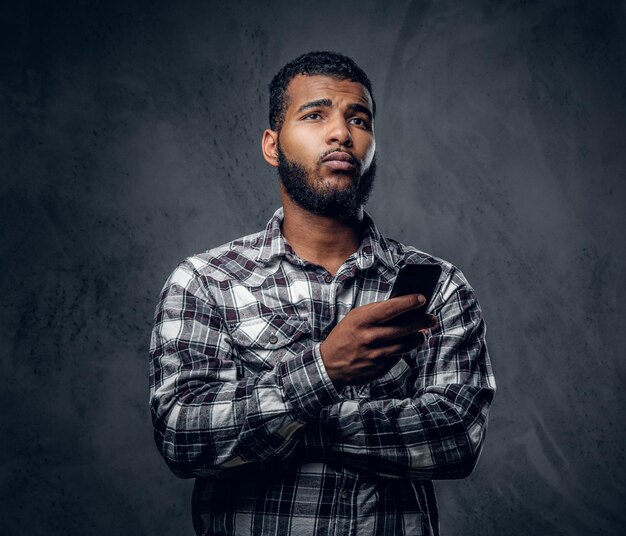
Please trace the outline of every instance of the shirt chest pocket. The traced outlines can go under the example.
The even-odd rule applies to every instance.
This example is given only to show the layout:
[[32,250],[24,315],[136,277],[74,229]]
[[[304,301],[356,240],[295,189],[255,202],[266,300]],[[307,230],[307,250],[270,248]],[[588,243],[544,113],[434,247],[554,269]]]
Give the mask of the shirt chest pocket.
[[291,317],[280,315],[272,315],[246,319],[230,327],[231,335],[238,354],[238,369],[241,375],[272,369],[280,361],[303,351],[310,346],[311,342],[310,334],[311,328],[308,321],[297,317]]

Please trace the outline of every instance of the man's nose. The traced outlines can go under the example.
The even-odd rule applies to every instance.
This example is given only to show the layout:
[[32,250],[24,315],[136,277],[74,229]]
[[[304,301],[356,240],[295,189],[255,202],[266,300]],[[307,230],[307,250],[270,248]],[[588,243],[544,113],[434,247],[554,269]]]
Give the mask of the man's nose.
[[329,144],[338,144],[344,146],[349,146],[352,142],[351,132],[345,118],[336,116],[329,121],[326,136],[326,142]]

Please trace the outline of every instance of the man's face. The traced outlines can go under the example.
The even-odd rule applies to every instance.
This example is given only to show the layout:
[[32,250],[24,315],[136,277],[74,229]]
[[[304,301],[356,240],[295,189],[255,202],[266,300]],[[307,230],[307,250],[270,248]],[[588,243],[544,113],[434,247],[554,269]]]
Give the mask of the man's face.
[[301,207],[315,214],[347,219],[355,217],[367,200],[372,188],[375,172],[375,140],[374,136],[371,97],[367,89],[359,83],[322,76],[309,76],[299,75],[291,81],[287,89],[288,104],[283,125],[279,131],[277,147],[279,176],[288,195]]

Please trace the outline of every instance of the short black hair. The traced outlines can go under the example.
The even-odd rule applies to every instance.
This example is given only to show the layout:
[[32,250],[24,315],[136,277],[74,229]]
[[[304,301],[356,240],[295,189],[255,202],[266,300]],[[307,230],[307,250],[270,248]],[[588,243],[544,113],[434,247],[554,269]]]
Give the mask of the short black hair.
[[368,90],[372,100],[374,116],[376,108],[371,83],[364,71],[351,59],[335,52],[321,51],[303,54],[281,68],[271,81],[269,88],[269,122],[271,130],[278,131],[282,126],[288,104],[286,95],[286,91],[289,84],[296,76],[300,75],[315,76],[313,75],[330,76],[342,80],[347,80],[361,84]]

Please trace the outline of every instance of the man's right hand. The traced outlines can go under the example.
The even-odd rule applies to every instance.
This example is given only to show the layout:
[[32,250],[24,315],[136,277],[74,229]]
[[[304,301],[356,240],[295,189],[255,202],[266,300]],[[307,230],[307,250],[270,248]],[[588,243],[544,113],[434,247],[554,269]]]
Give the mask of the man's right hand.
[[336,389],[348,385],[358,385],[367,383],[382,376],[397,363],[403,353],[411,351],[425,342],[429,327],[435,326],[435,317],[431,315],[423,316],[419,308],[424,305],[424,297],[418,294],[411,294],[373,303],[353,309],[337,324],[320,346],[321,356],[328,374]]

